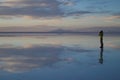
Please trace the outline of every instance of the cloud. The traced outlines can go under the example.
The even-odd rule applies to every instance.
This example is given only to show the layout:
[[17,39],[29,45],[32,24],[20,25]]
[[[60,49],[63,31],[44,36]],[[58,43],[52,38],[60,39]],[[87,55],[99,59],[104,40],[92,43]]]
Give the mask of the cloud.
[[[55,7],[59,5],[60,3],[58,1],[54,0],[48,1],[50,0],[8,0],[4,2],[1,2],[2,5],[7,6],[16,7],[14,6],[18,7],[31,6],[37,6],[42,7],[40,6],[45,7],[49,7],[47,6],[51,7]],[[9,4],[9,5],[8,6],[8,4]]]
[[37,25],[35,26],[31,26],[27,27],[21,26],[16,26],[18,27],[14,26],[2,27],[0,27],[0,32],[45,32],[56,29],[56,27],[52,26],[41,25]]
[[0,10],[0,15],[2,16],[6,15],[7,16],[28,16],[37,17],[35,18],[40,17],[53,17],[62,16],[63,14],[59,8],[60,2],[59,2],[55,0],[13,0],[15,1],[11,1],[1,2],[0,5],[1,3]]
[[[116,35],[120,35],[116,32],[120,32],[120,26],[108,26],[110,27],[104,26],[95,26],[97,27],[84,28],[80,29],[80,31],[91,32],[100,32],[98,31],[103,30],[105,32],[112,33],[114,35],[115,34]],[[78,28],[78,30],[79,30],[79,29]]]
[[9,19],[19,17],[27,18],[31,19],[35,18],[33,19],[45,18],[49,19],[54,18],[61,18],[75,16],[79,17],[80,16],[88,14],[92,15],[97,14],[110,14],[116,12],[120,12],[118,11],[113,11],[115,10],[114,7],[112,7],[112,11],[110,6],[113,6],[115,5],[115,3],[107,0],[103,1],[95,0],[7,0],[0,2],[0,18],[3,19]]
[[80,16],[86,14],[90,14],[95,12],[85,11],[77,11],[75,12],[71,12],[66,15],[69,16],[67,15],[71,16]]
[[120,15],[113,15],[111,16],[105,17],[105,20],[110,21],[116,20],[120,19]]
[[[17,17],[27,17],[25,16],[32,18],[30,17],[35,18],[56,18],[56,17],[60,18],[61,16],[61,18],[67,16],[74,16],[88,14],[93,13],[92,11],[86,10],[75,9],[72,7],[76,7],[75,6],[78,1],[76,0],[68,0],[64,1],[58,0],[7,0],[3,2],[0,2],[0,18],[5,19],[7,19]],[[72,10],[68,11],[70,7],[70,9]],[[94,12],[95,14],[95,11]]]

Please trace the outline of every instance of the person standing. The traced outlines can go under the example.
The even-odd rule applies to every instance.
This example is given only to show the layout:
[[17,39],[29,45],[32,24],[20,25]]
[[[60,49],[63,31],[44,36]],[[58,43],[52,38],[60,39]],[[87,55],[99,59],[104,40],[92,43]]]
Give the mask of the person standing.
[[103,48],[103,36],[104,34],[102,29],[99,33],[100,39],[100,44],[101,44],[100,48]]

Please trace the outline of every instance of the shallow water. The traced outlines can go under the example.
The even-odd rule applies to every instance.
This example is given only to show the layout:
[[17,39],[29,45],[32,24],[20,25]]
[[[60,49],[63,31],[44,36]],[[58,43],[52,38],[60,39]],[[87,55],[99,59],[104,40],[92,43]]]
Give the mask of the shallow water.
[[80,35],[58,34],[45,35],[41,34],[43,35],[19,36],[4,36],[0,37],[0,80],[36,80],[34,79],[41,80],[120,80],[120,75],[119,77],[120,71],[120,62],[119,64],[120,58],[120,36],[104,36],[104,47],[103,49],[99,48],[100,44],[99,37],[94,35],[95,36],[89,35]]

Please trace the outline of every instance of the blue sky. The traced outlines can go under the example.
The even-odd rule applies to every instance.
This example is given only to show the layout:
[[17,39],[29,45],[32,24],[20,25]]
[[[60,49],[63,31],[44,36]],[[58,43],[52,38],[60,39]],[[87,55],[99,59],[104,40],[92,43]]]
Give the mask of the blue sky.
[[96,27],[103,27],[107,29],[108,28],[119,28],[120,26],[120,8],[119,10],[120,4],[119,6],[120,0],[0,0],[0,31],[47,31],[57,29],[70,29],[74,30],[78,29],[87,28],[85,29]]

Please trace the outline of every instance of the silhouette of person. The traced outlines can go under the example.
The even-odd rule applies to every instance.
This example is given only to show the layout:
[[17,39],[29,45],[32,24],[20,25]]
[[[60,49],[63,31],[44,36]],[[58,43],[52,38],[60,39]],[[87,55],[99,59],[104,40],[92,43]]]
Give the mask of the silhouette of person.
[[103,48],[101,48],[100,53],[99,63],[102,64],[103,64]]
[[100,39],[100,44],[101,44],[100,48],[103,48],[103,33],[102,29],[99,33]]
[[101,43],[100,48],[100,54],[99,63],[102,64],[103,64],[103,44],[104,46],[103,39],[103,34],[104,36],[103,31],[102,29],[99,33],[100,39],[100,45]]

